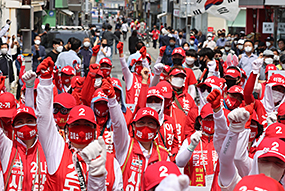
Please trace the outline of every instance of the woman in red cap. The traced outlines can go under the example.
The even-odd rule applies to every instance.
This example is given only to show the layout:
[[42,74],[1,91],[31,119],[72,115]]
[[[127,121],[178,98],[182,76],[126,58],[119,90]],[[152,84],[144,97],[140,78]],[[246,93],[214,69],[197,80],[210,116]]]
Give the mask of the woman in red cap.
[[59,94],[63,92],[71,93],[72,89],[71,86],[71,82],[72,78],[76,75],[75,70],[73,67],[69,66],[66,66],[62,68],[60,72],[60,77],[58,74],[58,69],[54,74],[54,81],[57,88],[59,92]]
[[47,190],[68,190],[72,189],[77,190],[105,190],[105,178],[106,180],[106,185],[108,190],[117,189],[121,189],[122,185],[118,171],[119,166],[113,156],[106,154],[106,147],[103,138],[99,136],[98,141],[95,138],[96,123],[94,114],[91,108],[83,105],[76,106],[71,109],[67,122],[67,129],[68,141],[66,144],[65,142],[57,131],[55,122],[52,113],[52,93],[51,89],[52,85],[51,73],[54,62],[48,62],[44,64],[42,62],[38,67],[41,79],[38,87],[37,108],[38,113],[39,135],[47,160],[48,171],[47,178],[48,181]]
[[37,130],[37,118],[32,107],[22,106],[13,111],[12,125],[15,131],[16,139],[12,141],[4,135],[2,130],[0,130],[0,149],[1,147],[0,157],[2,168],[4,175],[4,190],[43,190],[47,188],[47,165],[45,156],[41,145],[38,139]]
[[179,167],[184,168],[184,173],[188,175],[191,182],[191,186],[196,186],[211,187],[215,170],[216,168],[218,156],[213,143],[214,130],[214,126],[213,111],[209,102],[201,109],[200,117],[199,115],[196,120],[195,125],[196,132],[189,137],[183,141],[182,147],[180,149],[176,158],[176,163]]
[[124,186],[124,190],[145,190],[141,188],[142,184],[142,181],[146,167],[149,165],[158,161],[164,161],[169,160],[167,151],[162,147],[157,144],[154,139],[159,130],[159,120],[158,115],[156,111],[150,108],[142,108],[137,112],[132,124],[134,133],[134,138],[130,137],[128,133],[128,128],[121,110],[120,106],[117,102],[116,98],[115,91],[110,81],[103,79],[102,89],[108,97],[108,104],[109,108],[110,116],[112,120],[114,131],[114,143],[115,147],[116,157],[122,169],[123,178]]

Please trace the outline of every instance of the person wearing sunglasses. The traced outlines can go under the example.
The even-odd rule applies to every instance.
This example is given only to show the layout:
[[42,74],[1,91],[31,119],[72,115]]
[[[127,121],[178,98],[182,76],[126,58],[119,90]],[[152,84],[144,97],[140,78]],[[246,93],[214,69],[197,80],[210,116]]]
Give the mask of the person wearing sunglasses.
[[71,94],[67,93],[61,93],[55,97],[53,105],[53,113],[54,119],[57,125],[58,129],[60,133],[64,139],[66,138],[64,129],[65,127],[68,116],[71,109],[76,106],[76,101],[74,97]]

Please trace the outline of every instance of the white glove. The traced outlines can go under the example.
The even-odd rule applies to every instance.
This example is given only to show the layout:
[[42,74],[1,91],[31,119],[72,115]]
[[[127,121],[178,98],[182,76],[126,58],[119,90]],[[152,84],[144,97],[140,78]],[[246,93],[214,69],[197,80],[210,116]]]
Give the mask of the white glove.
[[28,70],[30,71],[25,72],[22,77],[23,81],[26,83],[26,87],[29,88],[30,88],[34,87],[34,83],[36,78],[36,73],[31,70]]
[[158,75],[159,76],[162,72],[164,68],[164,64],[160,63],[157,63],[156,65],[155,63],[154,70],[155,75]]
[[252,64],[252,70],[253,74],[259,74],[259,73],[264,61],[262,60],[264,59],[257,59],[253,61]]
[[236,133],[239,133],[243,131],[246,123],[248,121],[250,114],[245,108],[236,108],[228,114],[228,119],[230,122],[229,130]]
[[277,116],[278,112],[274,112],[270,113],[266,119],[268,126],[276,122],[277,122]]
[[189,177],[187,175],[183,175],[177,176],[175,174],[171,174],[166,177],[166,178],[162,180],[158,186],[156,187],[155,191],[166,191],[164,190],[171,191],[188,191],[190,190],[189,186],[190,180],[189,182]]
[[92,162],[87,163],[89,166],[89,172],[92,177],[98,177],[105,176],[106,174],[106,170],[105,166],[106,160],[106,146],[102,137],[101,135],[99,138],[98,136],[98,142],[101,150],[100,155],[99,157],[93,160],[90,161]]
[[202,131],[197,131],[191,135],[191,142],[189,146],[186,148],[190,151],[193,152],[196,147],[197,146],[199,142],[201,137],[202,137]]
[[99,140],[95,140],[92,142],[83,149],[80,153],[81,156],[86,163],[88,163],[92,161],[92,160],[97,158],[102,152],[102,150],[101,146],[98,141]]

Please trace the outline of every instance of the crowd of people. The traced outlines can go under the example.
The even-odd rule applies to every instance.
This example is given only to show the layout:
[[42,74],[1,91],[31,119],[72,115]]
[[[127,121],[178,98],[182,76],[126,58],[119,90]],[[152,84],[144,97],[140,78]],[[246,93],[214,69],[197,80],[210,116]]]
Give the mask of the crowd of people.
[[[181,30],[176,31],[169,27],[155,27],[152,31],[153,47],[159,42],[159,54],[154,64],[143,41],[137,39],[133,47],[132,53],[127,60],[123,50],[125,45],[112,31],[112,25],[106,25],[107,29],[100,33],[94,29],[94,45],[88,37],[81,41],[73,37],[64,45],[61,39],[53,39],[53,50],[46,55],[41,55],[40,36],[34,36],[36,62],[32,70],[26,71],[24,56],[18,56],[20,93],[19,99],[10,93],[5,81],[9,74],[5,70],[0,78],[0,190],[6,190],[124,190],[130,191],[175,190],[180,191],[205,189],[214,191],[223,190],[284,190],[285,156],[285,78],[278,70],[285,70],[285,46],[283,38],[278,40],[279,49],[273,47],[274,39],[270,37],[266,38],[266,42],[250,40],[244,33],[225,36],[225,30],[219,30],[217,37],[214,31],[205,35],[195,29],[191,30],[190,39],[185,39],[185,31]],[[113,63],[112,56],[114,39],[118,51],[123,81],[112,76]],[[135,21],[130,27],[132,34],[130,38],[135,39],[138,27]],[[8,45],[4,43],[0,46],[2,56]],[[128,32],[129,27],[125,30],[122,24],[116,31]]]

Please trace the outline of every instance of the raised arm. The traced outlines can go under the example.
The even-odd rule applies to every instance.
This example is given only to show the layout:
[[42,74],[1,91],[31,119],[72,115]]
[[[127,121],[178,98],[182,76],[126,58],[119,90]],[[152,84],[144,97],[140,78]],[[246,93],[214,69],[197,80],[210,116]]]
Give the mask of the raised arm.
[[95,45],[92,49],[92,53],[93,51],[92,56],[90,60],[90,65],[95,63],[96,61],[97,55],[100,49],[100,45]]
[[9,162],[10,157],[12,149],[13,143],[4,133],[2,128],[0,128],[0,160],[2,165],[2,169],[3,173],[5,173],[7,169]]
[[6,21],[5,27],[4,25],[4,29],[3,27],[0,31],[0,37],[3,37],[6,33],[8,30],[10,26],[11,22],[8,18]]
[[27,71],[22,77],[23,81],[26,83],[25,98],[25,105],[33,108],[34,109],[35,109],[34,104],[34,84],[36,77],[36,73],[31,70],[29,71]]
[[49,174],[54,174],[58,168],[60,164],[64,149],[65,143],[63,139],[57,131],[56,124],[53,117],[53,85],[51,75],[52,77],[53,66],[53,62],[50,57],[46,58],[38,67],[37,71],[40,75],[40,82],[37,88],[37,101],[36,99],[37,107],[37,125],[38,129],[39,139],[41,143],[45,154],[48,167]]

